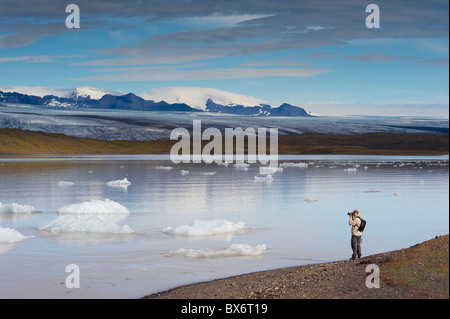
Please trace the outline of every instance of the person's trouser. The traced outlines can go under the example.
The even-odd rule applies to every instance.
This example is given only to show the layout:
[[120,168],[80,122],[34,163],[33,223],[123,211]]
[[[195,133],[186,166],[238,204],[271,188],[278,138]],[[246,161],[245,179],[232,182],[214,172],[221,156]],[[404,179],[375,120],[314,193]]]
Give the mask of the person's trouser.
[[352,257],[352,258],[356,258],[356,256],[361,257],[361,250],[362,236],[358,236],[352,235],[351,242],[351,247],[353,252]]

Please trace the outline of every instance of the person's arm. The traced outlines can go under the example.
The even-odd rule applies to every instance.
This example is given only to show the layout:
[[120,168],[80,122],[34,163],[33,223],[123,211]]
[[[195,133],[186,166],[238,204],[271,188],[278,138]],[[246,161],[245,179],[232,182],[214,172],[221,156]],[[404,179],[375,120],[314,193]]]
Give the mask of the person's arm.
[[352,218],[352,216],[350,216],[349,225],[353,226],[357,226],[359,227],[361,222],[360,218],[356,216],[355,218]]

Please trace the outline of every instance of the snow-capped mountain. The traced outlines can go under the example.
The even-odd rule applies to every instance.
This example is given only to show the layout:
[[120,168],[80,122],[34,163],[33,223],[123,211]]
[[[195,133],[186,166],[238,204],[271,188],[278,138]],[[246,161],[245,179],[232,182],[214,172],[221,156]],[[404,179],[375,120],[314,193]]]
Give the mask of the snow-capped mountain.
[[108,94],[113,95],[122,95],[126,93],[119,91],[102,90],[92,87],[83,86],[74,88],[54,87],[26,86],[0,86],[0,91],[7,93],[18,93],[26,95],[30,95],[40,97],[48,96],[50,95],[62,98],[87,99],[87,98],[94,99],[101,99],[104,95]]
[[185,88],[179,87],[156,90],[138,96],[132,93],[124,94],[123,92],[102,90],[91,87],[78,87],[73,89],[59,88],[29,87],[0,87],[0,103],[25,104],[45,107],[79,109],[85,108],[96,109],[113,109],[143,111],[166,111],[199,112],[219,113],[255,116],[293,116],[310,117],[309,113],[302,108],[285,103],[279,106],[271,106],[269,101],[249,96],[214,89],[200,88]]
[[124,92],[114,91],[110,91],[102,90],[92,87],[78,87],[73,90],[73,91],[70,97],[76,99],[89,99],[98,100],[100,99],[107,94],[111,95],[116,96],[124,95],[125,93]]
[[217,104],[229,107],[232,107],[240,105],[244,107],[251,107],[263,105],[269,105],[273,104],[272,102],[251,96],[229,92],[213,88],[191,87],[164,87],[166,88],[153,89],[148,93],[141,93],[140,96],[146,99],[157,101],[163,100],[169,103],[183,103],[200,110],[206,111],[208,107],[208,101],[212,101]]

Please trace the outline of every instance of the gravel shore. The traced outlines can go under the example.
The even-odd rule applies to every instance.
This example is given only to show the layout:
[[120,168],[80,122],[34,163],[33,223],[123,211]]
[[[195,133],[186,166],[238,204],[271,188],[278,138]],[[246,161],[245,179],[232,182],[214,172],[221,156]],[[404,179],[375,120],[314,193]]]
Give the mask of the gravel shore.
[[[444,235],[405,249],[372,255],[355,260],[349,260],[277,269],[252,273],[184,286],[146,296],[145,299],[351,299],[449,299],[449,235]],[[374,275],[371,271],[366,272],[367,265],[376,265],[380,271],[379,288],[368,288],[365,283],[369,275]]]

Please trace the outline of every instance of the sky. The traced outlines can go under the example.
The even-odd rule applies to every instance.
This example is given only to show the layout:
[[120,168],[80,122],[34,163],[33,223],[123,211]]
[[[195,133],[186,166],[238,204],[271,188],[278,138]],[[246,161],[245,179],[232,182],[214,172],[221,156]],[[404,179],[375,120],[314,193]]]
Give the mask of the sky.
[[[380,0],[369,2],[356,0],[146,0],[119,1],[115,0],[0,0],[0,86],[80,87],[86,86],[132,93],[148,98],[164,92],[211,89],[241,95],[279,105],[284,102],[303,107],[313,113],[335,115],[353,114],[376,115],[431,116],[448,118],[449,90],[449,0]],[[66,6],[72,3],[80,8],[80,28],[67,28],[66,19],[71,13],[66,11]],[[366,19],[373,12],[366,12],[366,6],[371,3],[379,7],[379,28],[367,28]]]

